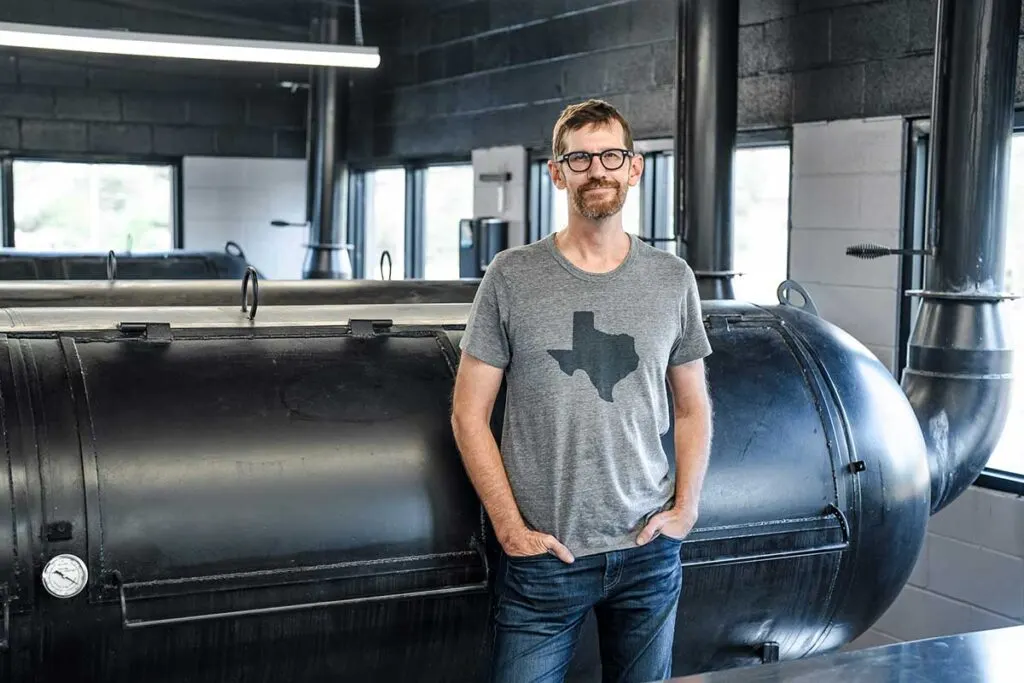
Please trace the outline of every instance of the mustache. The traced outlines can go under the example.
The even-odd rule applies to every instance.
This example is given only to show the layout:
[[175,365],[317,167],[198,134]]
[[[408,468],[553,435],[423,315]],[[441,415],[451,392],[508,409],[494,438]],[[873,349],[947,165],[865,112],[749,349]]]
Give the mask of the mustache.
[[595,179],[580,187],[579,191],[584,192],[593,189],[601,189],[605,188],[619,190],[619,184],[613,180],[605,180]]

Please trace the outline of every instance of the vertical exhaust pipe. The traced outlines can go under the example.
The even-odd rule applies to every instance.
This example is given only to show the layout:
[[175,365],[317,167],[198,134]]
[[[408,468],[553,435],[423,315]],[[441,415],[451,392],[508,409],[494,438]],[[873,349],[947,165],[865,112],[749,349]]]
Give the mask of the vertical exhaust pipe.
[[1004,283],[1004,249],[1006,233],[1006,201],[1013,114],[1020,0],[939,0],[937,24],[928,192],[929,227],[924,289],[913,293],[920,297],[919,313],[909,341],[907,366],[901,384],[917,415],[928,447],[931,473],[931,511],[936,513],[962,493],[980,474],[1001,437],[1009,407],[1012,376],[1012,350],[1007,331]]
[[[309,103],[307,161],[307,219],[309,223],[309,244],[303,274],[304,279],[336,279],[350,277],[341,269],[338,251],[346,247],[340,243],[341,228],[337,211],[339,184],[342,192],[347,185],[344,169],[339,163],[339,112],[347,109],[341,97],[343,88],[339,88],[338,68],[321,67],[314,70],[309,93]],[[339,37],[338,7],[332,6],[326,9],[315,35],[318,42],[336,44]]]
[[[679,73],[683,75],[683,84],[676,89],[685,93],[677,113],[681,126],[677,131],[676,168],[678,208],[677,217],[682,225],[688,263],[694,271],[701,299],[733,299],[733,233],[732,210],[733,165],[737,127],[737,96],[739,15],[738,0],[682,0],[678,19]],[[678,192],[680,178],[683,192]]]

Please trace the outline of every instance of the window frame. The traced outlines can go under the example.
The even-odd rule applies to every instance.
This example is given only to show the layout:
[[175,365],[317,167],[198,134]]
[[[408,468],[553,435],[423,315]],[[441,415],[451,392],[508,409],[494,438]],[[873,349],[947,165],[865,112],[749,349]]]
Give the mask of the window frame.
[[348,207],[347,226],[348,234],[345,241],[351,246],[350,260],[354,279],[365,279],[365,246],[366,208],[367,195],[366,190],[366,172],[350,172],[348,176]]
[[[414,165],[398,163],[383,163],[374,165],[352,166],[349,170],[349,181],[348,234],[347,241],[352,247],[353,279],[366,279],[368,267],[371,271],[377,266],[376,262],[370,263],[366,262],[367,203],[370,198],[367,175],[383,170],[401,170],[404,174],[405,197],[407,202],[410,192],[409,186],[415,170]],[[409,242],[410,209],[407,203],[404,209],[403,236],[405,254],[402,265],[404,271],[402,280],[412,278],[409,272]]]
[[543,159],[535,160],[531,158],[528,162],[528,215],[526,233],[526,239],[527,243],[535,242],[547,234],[541,231],[550,231],[551,224],[550,220],[554,195],[554,188],[547,170],[547,161]]
[[[930,124],[930,117],[916,117],[906,119],[904,175],[904,209],[901,246],[907,249],[923,249],[925,242],[925,212],[927,200],[927,183]],[[900,374],[906,366],[907,347],[918,307],[909,295],[907,291],[923,289],[924,255],[904,255],[900,257],[899,278],[899,303],[897,324],[897,370]],[[1017,495],[1024,495],[1024,474],[995,468],[985,467],[973,484],[979,487]],[[1013,130],[1014,134],[1024,134],[1024,108],[1015,109]]]
[[9,153],[0,152],[0,203],[2,207],[0,218],[2,225],[2,247],[6,249],[15,248],[15,225],[14,162],[21,161],[107,165],[164,166],[171,167],[171,193],[172,251],[184,249],[184,215],[183,158],[148,155],[132,155],[69,153]]
[[350,225],[349,241],[353,246],[353,277],[366,278],[365,247],[366,221],[365,203],[368,198],[365,189],[365,175],[378,170],[403,168],[405,172],[405,213],[404,236],[405,242],[404,279],[422,279],[425,272],[425,183],[427,169],[441,166],[472,165],[472,156],[455,155],[449,156],[410,159],[398,162],[382,158],[371,164],[353,164],[349,170],[349,194],[352,203],[358,202],[362,208],[357,210],[350,207],[349,212]]

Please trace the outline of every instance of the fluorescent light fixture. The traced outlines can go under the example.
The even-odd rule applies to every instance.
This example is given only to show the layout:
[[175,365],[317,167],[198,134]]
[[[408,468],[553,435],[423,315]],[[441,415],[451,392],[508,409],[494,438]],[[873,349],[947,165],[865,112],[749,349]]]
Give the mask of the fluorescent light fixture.
[[336,67],[375,68],[379,66],[380,58],[377,48],[316,43],[231,39],[74,28],[0,22],[0,46],[138,56]]

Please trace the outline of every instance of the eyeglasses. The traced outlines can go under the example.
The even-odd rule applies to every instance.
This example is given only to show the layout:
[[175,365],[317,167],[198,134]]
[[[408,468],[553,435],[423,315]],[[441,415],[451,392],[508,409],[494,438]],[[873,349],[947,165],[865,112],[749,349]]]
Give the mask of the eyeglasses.
[[567,153],[558,159],[559,162],[566,162],[570,169],[576,172],[584,172],[590,169],[594,157],[599,157],[605,169],[611,171],[617,170],[622,167],[626,159],[634,156],[634,152],[624,149],[610,149],[597,153],[592,153],[581,151]]

